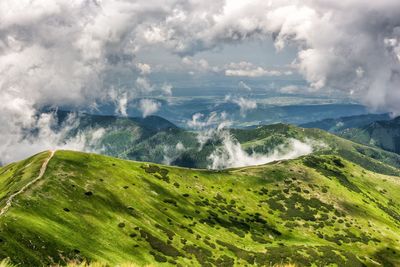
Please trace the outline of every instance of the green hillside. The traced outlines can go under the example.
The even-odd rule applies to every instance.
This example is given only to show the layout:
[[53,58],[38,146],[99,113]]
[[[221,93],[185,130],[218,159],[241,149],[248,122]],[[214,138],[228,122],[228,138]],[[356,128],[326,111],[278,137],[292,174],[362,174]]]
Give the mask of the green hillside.
[[340,135],[356,142],[382,148],[382,149],[400,154],[400,117],[391,120],[383,121],[377,121],[369,124],[363,127],[346,129],[340,132]]
[[339,133],[344,130],[351,128],[361,128],[376,121],[387,121],[391,119],[390,115],[387,113],[382,114],[365,114],[359,115],[334,118],[325,119],[317,121],[305,123],[300,125],[301,127],[308,128],[317,128],[333,133]]
[[271,151],[273,148],[291,138],[306,142],[316,143],[314,154],[323,155],[336,155],[355,163],[371,171],[391,175],[400,175],[400,156],[396,154],[377,148],[353,142],[329,133],[319,129],[307,129],[285,124],[276,124],[272,125],[261,126],[255,129],[245,129],[247,130],[235,129],[231,130],[232,133],[242,145],[245,148],[249,151],[253,151],[264,153]]
[[358,143],[380,148],[395,153],[400,154],[400,117],[392,119],[390,118],[389,114],[368,114],[366,115],[353,116],[334,119],[327,119],[302,125],[302,127],[309,128],[317,128],[325,130]]
[[[254,152],[265,154],[273,152],[278,146],[286,144],[292,139],[314,144],[315,152],[322,155],[323,154],[330,155],[334,154],[356,163],[371,171],[392,175],[400,175],[400,155],[374,147],[353,142],[329,133],[319,129],[307,129],[285,124],[276,124],[272,125],[260,126],[254,129],[229,129],[230,134],[240,143],[244,150],[250,154]],[[160,163],[164,162],[165,146],[174,147],[179,143],[183,144],[186,149],[184,152],[176,151],[177,157],[170,163],[173,165],[195,168],[207,168],[210,163],[208,157],[217,148],[221,145],[221,140],[217,138],[210,140],[200,149],[196,137],[196,133],[185,131],[181,129],[160,132],[145,140],[139,144],[131,147],[125,155],[118,155],[122,158]]]
[[[0,258],[10,257],[12,263],[28,266],[46,265],[84,259],[108,263],[112,266],[122,263],[192,266],[271,266],[277,263],[294,263],[301,266],[400,266],[400,181],[398,177],[376,174],[335,155],[313,155],[297,159],[260,166],[220,171],[197,170],[127,161],[100,155],[58,150],[48,163],[44,176],[15,197],[9,209],[0,218]],[[36,178],[42,165],[51,154],[44,152],[24,161],[0,168],[0,205],[2,208],[11,195]]]
[[[207,168],[210,164],[209,156],[221,145],[222,139],[215,135],[204,144],[200,145],[198,138],[204,132],[194,132],[179,128],[165,119],[155,116],[144,118],[123,118],[112,116],[100,116],[80,113],[78,123],[69,133],[67,138],[75,136],[80,132],[89,132],[104,129],[103,134],[99,140],[87,148],[99,153],[119,158],[158,163],[194,168]],[[254,152],[265,154],[272,153],[278,146],[287,144],[292,138],[303,142],[316,144],[315,149],[320,154],[335,154],[358,164],[371,171],[392,175],[400,175],[400,156],[396,154],[378,148],[351,142],[337,136],[318,129],[307,129],[285,124],[264,125],[253,129],[228,129],[232,137],[240,143],[244,150],[250,154]],[[67,119],[68,113],[59,111],[57,115],[61,126]]]
[[[133,117],[125,117],[97,115],[83,113],[77,114],[65,111],[57,111],[55,113],[58,123],[56,128],[63,129],[68,128],[65,141],[80,134],[88,136],[92,133],[100,130],[102,136],[95,142],[88,145],[87,149],[103,154],[126,159],[156,162],[161,163],[164,159],[164,151],[166,147],[174,146],[179,142],[183,142],[186,146],[193,147],[197,146],[196,136],[191,132],[179,128],[172,123],[165,119],[157,116],[149,116],[145,118]],[[72,114],[74,124],[71,125],[69,118]]]
[[[400,155],[377,148],[353,142],[329,133],[319,129],[307,129],[285,124],[264,125],[254,129],[229,129],[230,134],[241,144],[242,148],[250,154],[254,152],[262,154],[268,154],[274,151],[278,146],[286,144],[291,140],[294,139],[311,144],[314,148],[314,154],[323,155],[336,155],[352,162],[354,162],[371,171],[391,175],[400,175]],[[209,165],[208,157],[213,151],[221,145],[221,140],[214,140],[210,141],[199,151],[196,146],[188,149],[179,156],[172,164],[185,167],[205,168]],[[152,146],[146,146],[147,150],[141,150],[144,155],[156,147],[157,142],[153,138]],[[149,161],[153,161],[151,157],[143,158],[139,160]],[[159,140],[158,142],[169,139],[164,138]],[[175,142],[180,141],[175,138]]]

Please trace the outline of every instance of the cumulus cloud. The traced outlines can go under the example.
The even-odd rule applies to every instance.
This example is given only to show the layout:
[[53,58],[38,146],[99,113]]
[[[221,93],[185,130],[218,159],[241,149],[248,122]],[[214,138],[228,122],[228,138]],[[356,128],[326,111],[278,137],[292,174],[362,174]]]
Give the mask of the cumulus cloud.
[[139,101],[138,108],[142,113],[142,115],[144,118],[157,112],[161,106],[161,103],[155,100],[151,99],[142,99]]
[[196,59],[192,57],[186,56],[182,58],[182,64],[184,68],[189,74],[193,75],[199,73],[214,72],[216,73],[220,71],[219,67],[215,66],[211,66],[207,60],[203,58],[199,59]]
[[[136,62],[135,53],[142,48],[154,44],[161,45],[181,57],[188,57],[200,51],[217,48],[223,44],[248,40],[272,38],[278,51],[289,45],[298,46],[298,55],[293,65],[316,90],[327,88],[339,89],[351,93],[370,107],[400,114],[400,2],[396,0],[368,1],[360,0],[337,1],[329,0],[279,0],[274,1],[256,0],[247,1],[225,0],[183,1],[179,0],[121,1],[89,1],[1,0],[0,5],[0,89],[1,113],[0,156],[13,153],[13,145],[23,138],[23,128],[40,126],[34,114],[43,107],[66,105],[78,107],[95,105],[99,101],[110,101],[109,90],[116,87],[127,100],[146,94],[156,89],[147,76],[152,69],[143,62]],[[228,75],[254,77],[268,73],[264,68],[243,64],[242,68],[232,68]],[[195,68],[211,69],[207,61],[194,62]]]
[[[228,0],[224,1],[204,1],[190,4],[169,14],[165,24],[157,24],[158,31],[164,33],[162,42],[179,54],[190,54],[200,50],[215,48],[224,42],[232,42],[255,38],[263,39],[271,35],[278,50],[283,49],[289,44],[298,46],[298,55],[293,65],[309,82],[314,89],[331,88],[352,92],[354,96],[373,108],[399,113],[400,93],[398,89],[400,84],[400,66],[399,61],[400,41],[400,3],[395,0],[372,1],[352,0],[346,1],[296,0],[265,1],[261,0],[245,1]],[[239,75],[259,75],[265,72],[256,68],[251,70],[228,72],[226,74]]]
[[[152,88],[139,79],[145,70],[138,71],[134,63],[134,53],[138,46],[131,41],[133,28],[129,26],[153,8],[149,6],[138,9],[135,4],[122,1],[99,2],[95,1],[54,1],[50,2],[41,0],[27,1],[16,1],[6,0],[0,2],[0,94],[2,122],[0,128],[0,161],[7,162],[25,157],[32,153],[58,146],[59,134],[53,131],[50,125],[43,125],[52,121],[36,117],[42,107],[55,106],[95,106],[97,101],[113,101],[111,91],[118,87],[120,99],[118,103],[118,111],[124,115],[126,102],[136,92],[136,86],[140,86],[140,91]],[[26,138],[26,130],[38,128],[40,133],[34,138]],[[22,143],[25,147],[17,157],[13,156],[17,151]]]
[[137,89],[141,91],[142,92],[149,92],[153,91],[154,87],[151,83],[148,78],[144,77],[138,77],[136,80],[136,85]]

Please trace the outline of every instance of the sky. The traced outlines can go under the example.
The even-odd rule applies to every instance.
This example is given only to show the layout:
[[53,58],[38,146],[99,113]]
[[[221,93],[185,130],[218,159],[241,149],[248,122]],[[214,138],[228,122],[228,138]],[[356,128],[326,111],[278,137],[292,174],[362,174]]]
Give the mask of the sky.
[[[265,40],[251,40],[234,43],[223,44],[210,50],[200,51],[193,55],[183,56],[177,55],[159,45],[147,47],[145,47],[136,54],[138,61],[145,62],[154,68],[153,71],[166,72],[188,73],[191,71],[196,74],[209,72],[219,74],[223,76],[229,76],[225,71],[231,69],[236,65],[245,62],[253,65],[253,69],[260,67],[266,70],[273,71],[288,71],[295,72],[291,64],[296,58],[296,48],[290,47],[281,51],[276,51],[272,38],[265,38]],[[258,74],[254,72],[255,77],[270,76],[261,72]],[[253,77],[250,75],[242,75],[242,77]],[[274,75],[278,77],[283,75]]]
[[[115,103],[115,114],[126,116],[126,107],[132,101],[155,93],[167,96],[171,95],[178,77],[187,75],[207,79],[228,79],[239,77],[245,79],[276,78],[283,79],[290,78],[303,79],[307,84],[307,91],[317,94],[331,89],[343,92],[371,109],[391,112],[395,115],[400,114],[400,2],[396,0],[367,1],[361,0],[336,1],[332,0],[141,0],[134,1],[125,0],[1,0],[0,5],[0,112],[0,155],[10,155],[20,144],[29,145],[33,141],[23,142],[27,129],[38,128],[51,135],[51,118],[37,114],[44,107],[70,106],[77,109],[90,107],[94,109],[103,103]],[[157,103],[145,99],[138,104],[147,115],[157,109]],[[283,88],[289,93],[297,88]]]

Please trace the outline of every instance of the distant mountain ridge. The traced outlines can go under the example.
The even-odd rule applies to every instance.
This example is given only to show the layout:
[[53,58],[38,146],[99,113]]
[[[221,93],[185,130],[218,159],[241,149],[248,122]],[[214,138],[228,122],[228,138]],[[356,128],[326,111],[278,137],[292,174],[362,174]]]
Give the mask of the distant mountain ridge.
[[114,125],[119,122],[123,122],[127,124],[137,125],[150,131],[156,132],[164,130],[173,129],[177,129],[177,126],[171,122],[161,117],[152,115],[144,117],[126,117],[107,115],[95,115],[87,113],[78,113],[67,111],[61,110],[57,110],[55,113],[57,119],[60,124],[64,123],[68,118],[68,116],[75,114],[81,121],[81,127],[87,127],[100,126],[105,127]]
[[334,133],[340,133],[342,130],[350,128],[356,128],[363,127],[373,122],[378,121],[390,120],[391,118],[387,112],[383,114],[367,114],[352,116],[342,117],[333,119],[331,118],[302,124],[299,126],[306,128],[317,128]]
[[[185,130],[178,127],[164,119],[156,116],[145,118],[130,118],[84,114],[79,114],[78,123],[70,132],[69,136],[72,137],[78,133],[103,128],[104,133],[95,145],[90,148],[94,151],[98,151],[103,154],[126,159],[167,164],[193,168],[207,168],[210,164],[210,157],[216,150],[224,148],[224,141],[218,134],[207,140],[201,146],[199,139],[204,133]],[[399,174],[400,162],[400,156],[380,149],[351,142],[321,130],[313,129],[307,129],[285,124],[276,124],[272,125],[260,126],[250,129],[226,129],[234,141],[238,142],[243,150],[250,155],[256,153],[263,155],[271,154],[278,148],[286,145],[294,139],[306,143],[313,141],[326,145],[326,148],[320,147],[314,151],[321,154],[334,153],[358,164],[372,171],[388,174]],[[68,113],[60,111],[60,125],[66,120]]]
[[400,116],[391,120],[383,121],[377,121],[369,124],[363,127],[343,130],[340,135],[353,141],[377,147],[382,148],[382,149],[400,154]]
[[311,123],[303,124],[302,127],[311,128],[319,128],[336,134],[340,136],[358,143],[376,147],[395,153],[400,154],[400,117],[392,118],[387,114],[370,114],[368,115],[354,116],[335,119],[329,119]]

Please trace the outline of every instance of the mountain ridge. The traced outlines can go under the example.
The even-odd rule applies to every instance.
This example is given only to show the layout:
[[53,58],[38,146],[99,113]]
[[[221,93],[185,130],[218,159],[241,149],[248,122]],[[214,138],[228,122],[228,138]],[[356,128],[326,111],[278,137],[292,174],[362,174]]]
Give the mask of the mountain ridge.
[[[127,161],[95,154],[59,150],[52,158],[42,179],[16,198],[8,212],[0,220],[0,257],[9,257],[14,264],[65,264],[68,260],[83,261],[97,261],[115,265],[125,262],[132,262],[139,265],[152,264],[203,266],[268,265],[285,262],[305,266],[313,264],[328,266],[378,266],[377,263],[393,267],[400,263],[399,230],[400,199],[397,193],[400,188],[398,177],[376,174],[335,155],[310,155],[297,159],[250,167],[216,171],[187,169],[142,162]],[[8,194],[21,187],[35,177],[50,152],[44,152],[23,161],[0,168],[0,205],[4,205]]]
[[[234,143],[240,144],[242,150],[249,155],[256,153],[267,155],[274,152],[278,147],[287,146],[292,138],[306,143],[310,141],[325,143],[330,148],[317,150],[326,153],[331,153],[328,149],[335,150],[338,155],[361,164],[371,170],[389,174],[396,174],[400,165],[400,156],[371,146],[354,143],[320,130],[301,128],[286,124],[277,124],[260,126],[249,129],[224,129],[223,135],[212,127],[201,131],[191,131],[180,128],[159,117],[151,117],[145,120],[154,127],[153,121],[162,121],[164,126],[160,129],[148,129],[147,125],[142,126],[127,118],[121,118],[86,115],[82,118],[78,118],[78,125],[70,131],[66,138],[76,136],[79,132],[92,131],[103,129],[103,134],[95,145],[87,147],[92,151],[96,151],[100,153],[125,159],[161,163],[193,168],[206,168],[210,166],[210,157],[217,149],[224,149],[225,139],[229,135]],[[206,139],[202,145],[199,141],[205,133]],[[211,133],[211,137],[206,135]]]

